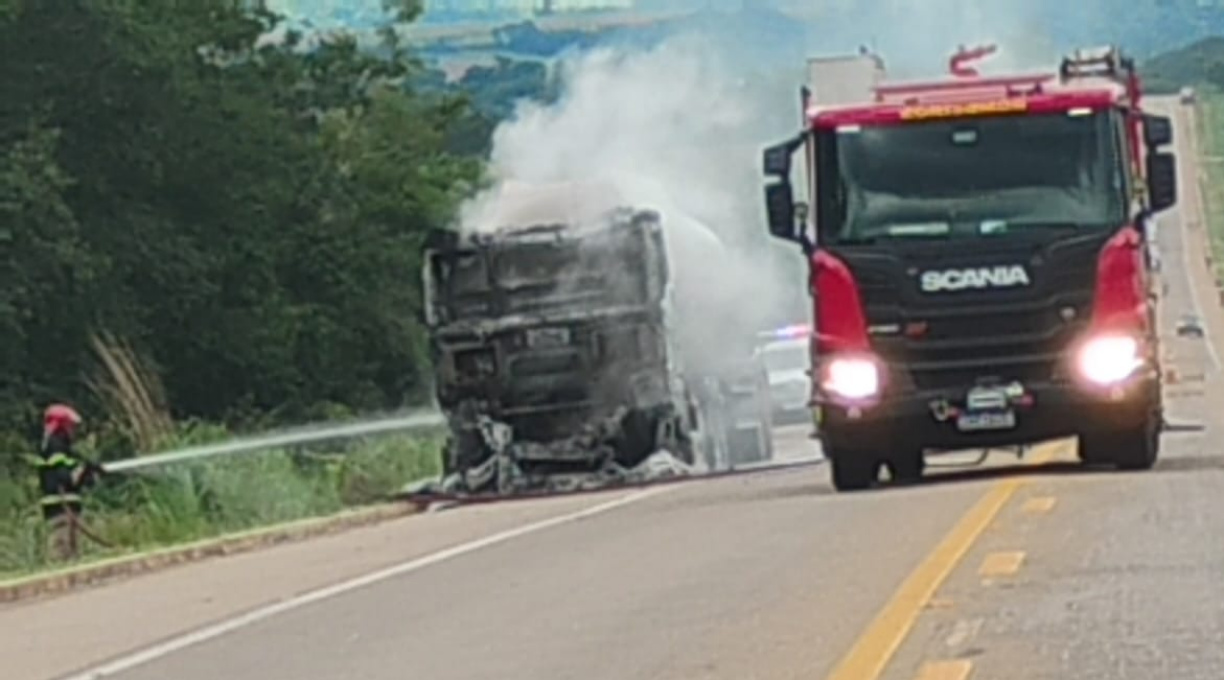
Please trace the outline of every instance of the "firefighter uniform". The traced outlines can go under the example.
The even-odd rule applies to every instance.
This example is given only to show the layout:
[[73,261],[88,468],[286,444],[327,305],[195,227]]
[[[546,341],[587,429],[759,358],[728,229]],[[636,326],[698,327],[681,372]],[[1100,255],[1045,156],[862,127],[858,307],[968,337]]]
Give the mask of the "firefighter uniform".
[[40,502],[43,516],[50,524],[54,552],[61,558],[76,554],[75,528],[71,525],[80,517],[82,509],[82,492],[94,483],[102,471],[101,467],[78,456],[73,450],[73,434],[81,419],[72,408],[57,404],[47,409],[44,418],[44,437],[37,456],[31,457],[31,463],[37,468],[41,495]]
[[74,514],[80,515],[82,498],[81,492],[93,478],[92,464],[78,457],[71,449],[71,444],[64,437],[51,437],[48,442],[32,460],[38,471],[41,496],[40,501],[44,517],[48,520],[53,520],[70,511]]

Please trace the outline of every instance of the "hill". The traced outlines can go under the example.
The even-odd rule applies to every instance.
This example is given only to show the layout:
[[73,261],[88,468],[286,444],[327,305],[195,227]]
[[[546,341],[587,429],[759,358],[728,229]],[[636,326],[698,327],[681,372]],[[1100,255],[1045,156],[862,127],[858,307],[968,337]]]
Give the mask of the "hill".
[[1224,86],[1224,37],[1213,36],[1174,50],[1157,55],[1142,65],[1141,72],[1149,91],[1169,94],[1186,85],[1209,84],[1219,87]]

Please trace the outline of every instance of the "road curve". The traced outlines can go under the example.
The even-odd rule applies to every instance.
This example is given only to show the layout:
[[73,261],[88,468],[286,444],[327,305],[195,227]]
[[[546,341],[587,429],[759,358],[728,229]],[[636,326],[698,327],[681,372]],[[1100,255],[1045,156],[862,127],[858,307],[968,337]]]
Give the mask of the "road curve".
[[[1219,570],[1224,563],[1224,462],[1209,444],[1224,435],[1216,419],[1224,384],[1204,341],[1169,338],[1172,361],[1184,379],[1168,387],[1169,417],[1176,424],[1203,423],[1206,430],[1168,433],[1159,465],[1148,473],[1082,472],[1073,463],[1073,443],[1053,441],[1020,461],[999,453],[984,469],[942,469],[920,486],[841,496],[831,492],[823,465],[635,491],[457,509],[275,549],[195,565],[55,599],[0,607],[0,651],[6,680],[102,677],[157,680],[476,679],[534,680],[723,679],[1103,678],[1224,678],[1224,608]],[[1169,290],[1161,315],[1164,328],[1201,302],[1212,340],[1224,339],[1224,322],[1202,260],[1202,222],[1185,122],[1177,110],[1183,161],[1183,203],[1159,229]],[[803,455],[813,444],[793,435],[783,444],[787,455]]]

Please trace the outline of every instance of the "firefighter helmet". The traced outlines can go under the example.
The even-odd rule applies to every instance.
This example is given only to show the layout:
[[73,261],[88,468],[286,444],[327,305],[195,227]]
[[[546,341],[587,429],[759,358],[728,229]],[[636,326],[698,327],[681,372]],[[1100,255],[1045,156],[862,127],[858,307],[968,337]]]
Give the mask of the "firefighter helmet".
[[82,422],[82,418],[75,409],[67,405],[57,403],[48,406],[44,413],[44,433],[48,435],[58,432],[72,433],[76,426]]

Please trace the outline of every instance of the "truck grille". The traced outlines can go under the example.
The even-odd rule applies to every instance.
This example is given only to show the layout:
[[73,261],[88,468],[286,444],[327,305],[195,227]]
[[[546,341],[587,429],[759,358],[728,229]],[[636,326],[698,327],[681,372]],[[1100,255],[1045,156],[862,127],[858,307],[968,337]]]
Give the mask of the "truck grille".
[[[990,308],[933,308],[902,317],[901,327],[916,323],[925,325],[925,334],[911,337],[875,338],[876,349],[890,366],[892,378],[901,389],[933,390],[973,384],[988,378],[1026,382],[1059,378],[1068,346],[1083,328],[1091,302],[1082,296],[1057,296],[1037,305],[1021,305]],[[1073,309],[1076,315],[1069,320],[1062,318],[1063,309]]]
[[[1068,348],[1084,329],[1091,315],[1097,256],[1109,232],[1099,231],[1044,242],[981,242],[955,249],[944,243],[907,245],[904,250],[869,249],[843,252],[856,278],[871,327],[883,327],[871,337],[876,351],[890,366],[890,378],[896,391],[964,389],[986,379],[1045,381],[1059,378],[1063,372]],[[920,272],[930,270],[1007,265],[1023,265],[1031,278],[1031,285],[1012,288],[926,293],[919,289]]]
[[583,401],[587,399],[590,380],[580,352],[563,350],[546,352],[519,353],[508,358],[508,379],[505,384],[505,396],[508,403],[520,405],[533,405],[551,402],[568,402]]
[[[1029,382],[1055,379],[1060,375],[1068,346],[1084,327],[1090,301],[1080,296],[1059,296],[1037,304],[1020,304],[992,309],[976,308],[934,308],[905,315],[900,325],[903,329],[912,324],[925,324],[925,332],[915,337],[896,336],[875,338],[876,349],[889,365],[892,379],[900,389],[933,390],[971,385],[988,378]],[[1075,310],[1075,316],[1069,321],[1061,317],[1064,309]]]

